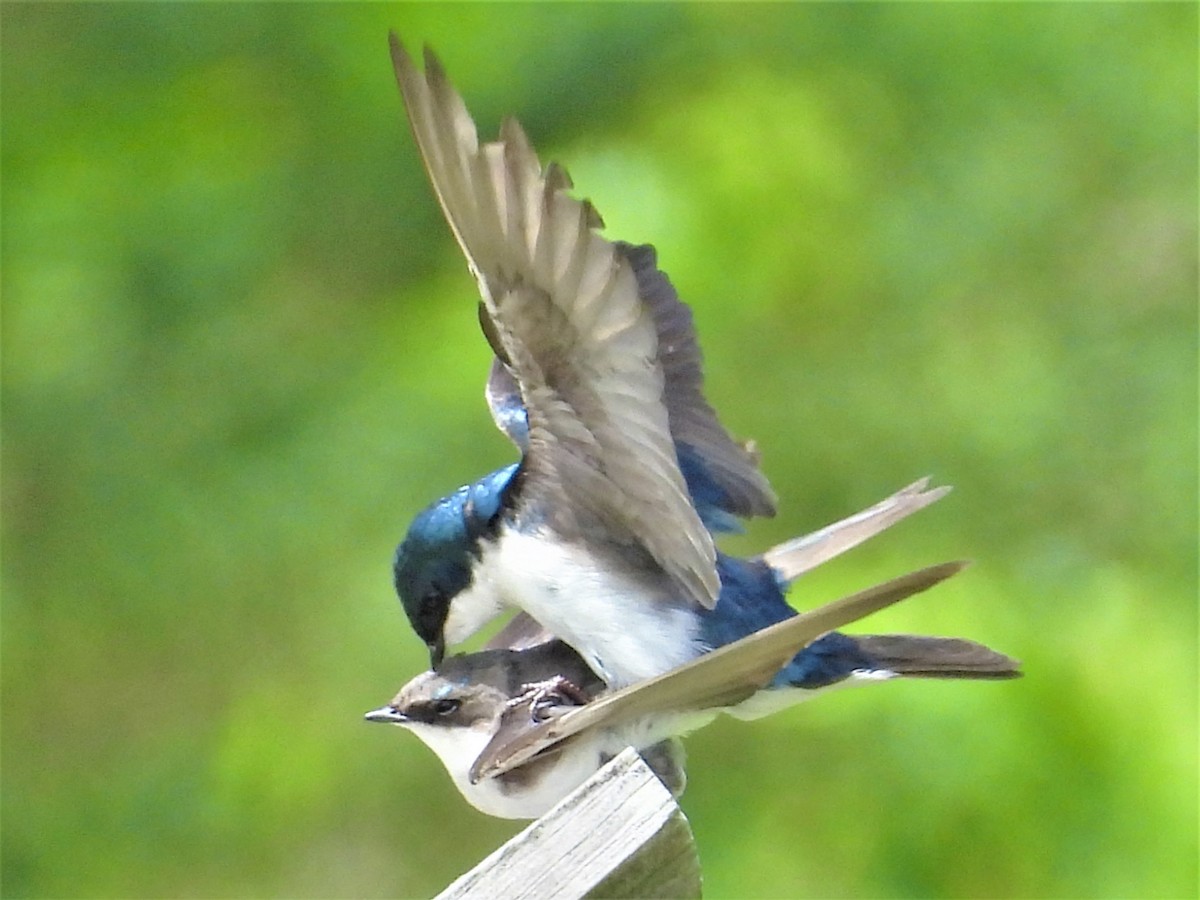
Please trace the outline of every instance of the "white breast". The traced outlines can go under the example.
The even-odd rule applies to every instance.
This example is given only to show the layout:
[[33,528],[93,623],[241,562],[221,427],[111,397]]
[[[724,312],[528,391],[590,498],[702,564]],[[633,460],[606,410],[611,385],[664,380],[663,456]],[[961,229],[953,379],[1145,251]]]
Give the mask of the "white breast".
[[495,541],[485,546],[474,584],[455,598],[446,628],[447,640],[454,643],[465,625],[474,625],[479,616],[509,606],[524,609],[545,627],[576,649],[611,686],[622,686],[661,673],[693,659],[701,652],[696,615],[681,602],[675,601],[627,573],[603,568],[581,546],[564,544],[505,528]]
[[507,819],[533,819],[541,816],[594,773],[601,765],[602,753],[616,754],[625,745],[609,746],[611,739],[603,740],[598,736],[574,742],[536,767],[536,777],[504,779],[491,777],[473,785],[469,778],[469,769],[492,736],[490,728],[449,728],[409,721],[401,726],[408,729],[437,754],[455,786],[467,802],[485,814]]

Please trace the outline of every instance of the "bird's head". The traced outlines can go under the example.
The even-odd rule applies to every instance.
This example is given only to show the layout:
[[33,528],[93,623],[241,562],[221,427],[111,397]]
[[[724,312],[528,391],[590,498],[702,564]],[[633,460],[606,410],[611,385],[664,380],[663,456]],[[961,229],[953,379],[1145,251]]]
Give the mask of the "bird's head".
[[481,542],[493,534],[502,504],[503,494],[517,467],[509,466],[455,492],[431,505],[417,515],[396,552],[393,562],[393,582],[411,626],[430,651],[431,665],[436,668],[441,662],[448,642],[460,640],[467,634],[447,634],[447,623],[455,599],[472,585],[473,569],[481,554]]
[[428,508],[416,517],[396,552],[393,563],[394,586],[413,629],[430,650],[432,666],[439,665],[445,649],[444,627],[453,598],[471,583],[472,544],[456,510],[446,508],[453,495]]
[[442,676],[432,671],[421,674],[404,686],[388,705],[365,714],[368,721],[399,724],[411,727],[422,725],[448,729],[482,727],[490,733],[508,698],[503,692],[489,685],[462,681]]

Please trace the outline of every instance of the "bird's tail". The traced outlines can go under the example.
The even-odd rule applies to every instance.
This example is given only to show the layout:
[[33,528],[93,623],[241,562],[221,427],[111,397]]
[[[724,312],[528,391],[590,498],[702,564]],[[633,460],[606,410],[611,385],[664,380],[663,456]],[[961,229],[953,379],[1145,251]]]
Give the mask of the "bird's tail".
[[781,670],[774,680],[775,687],[794,687],[813,691],[840,683],[862,683],[893,678],[897,676],[958,679],[1004,679],[1020,676],[1019,662],[986,646],[966,639],[907,635],[852,635],[831,631],[805,647]]
[[949,486],[928,489],[929,478],[923,478],[871,507],[812,533],[785,542],[763,553],[761,559],[772,567],[780,581],[787,584],[805,572],[854,547],[942,497],[951,490]]
[[899,676],[963,679],[1006,679],[1020,676],[1020,663],[1008,656],[983,645],[966,639],[907,635],[856,635],[851,637],[864,657],[870,661],[876,671],[889,672]]
[[851,635],[831,631],[807,646],[772,680],[773,690],[764,690],[729,712],[734,716],[746,720],[756,719],[831,690],[858,684],[868,684],[900,677],[985,680],[1002,680],[1021,676],[1020,663],[1008,656],[983,645],[966,639],[907,635]]

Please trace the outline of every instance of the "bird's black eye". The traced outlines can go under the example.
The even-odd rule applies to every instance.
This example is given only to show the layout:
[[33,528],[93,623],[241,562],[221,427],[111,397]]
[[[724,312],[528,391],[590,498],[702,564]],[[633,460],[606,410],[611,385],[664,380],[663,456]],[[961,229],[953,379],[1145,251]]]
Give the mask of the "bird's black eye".
[[442,699],[434,702],[434,710],[437,715],[441,716],[450,715],[459,709],[461,705],[461,701],[454,699]]

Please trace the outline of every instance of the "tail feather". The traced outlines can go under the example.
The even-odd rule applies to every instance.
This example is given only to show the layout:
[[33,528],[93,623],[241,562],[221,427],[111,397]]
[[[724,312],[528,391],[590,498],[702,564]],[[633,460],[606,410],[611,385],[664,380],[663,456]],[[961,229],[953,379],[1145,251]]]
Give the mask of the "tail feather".
[[904,635],[854,635],[853,639],[864,656],[869,657],[877,669],[909,677],[980,679],[1006,679],[1020,676],[1020,662],[978,643],[966,639]]

